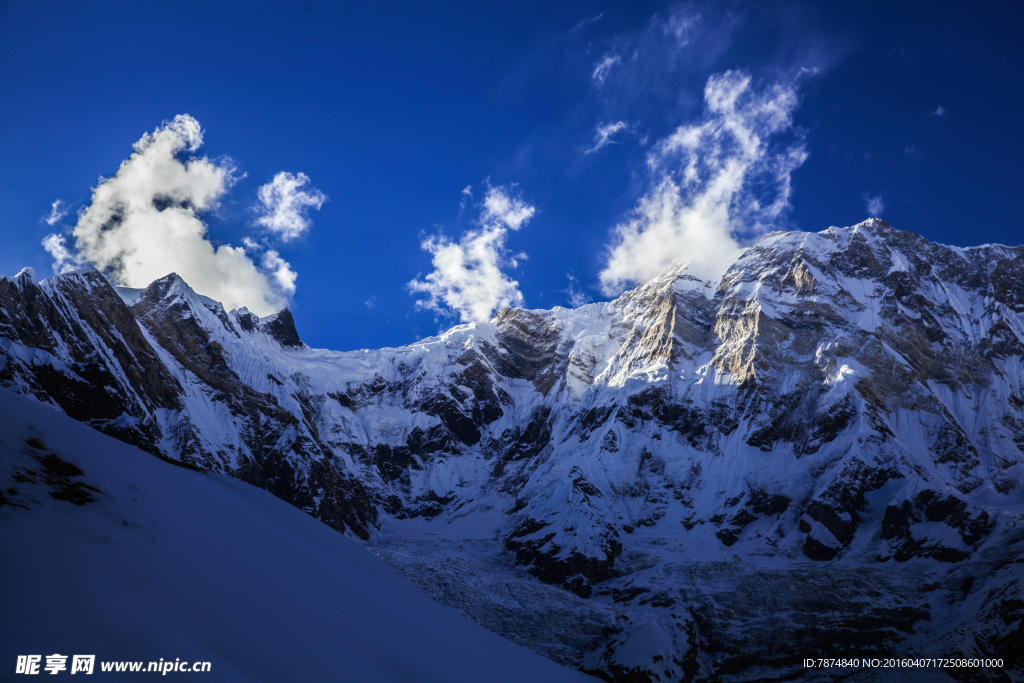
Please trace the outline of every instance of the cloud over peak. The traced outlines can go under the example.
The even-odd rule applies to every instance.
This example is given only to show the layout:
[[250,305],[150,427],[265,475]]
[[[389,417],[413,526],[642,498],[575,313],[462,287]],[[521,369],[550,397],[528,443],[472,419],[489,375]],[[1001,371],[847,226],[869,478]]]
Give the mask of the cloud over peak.
[[521,305],[524,300],[516,282],[501,271],[504,265],[514,265],[526,255],[508,256],[506,245],[508,230],[517,231],[535,215],[535,208],[520,197],[512,195],[513,187],[489,187],[480,208],[479,227],[465,232],[457,243],[441,234],[430,236],[421,242],[422,248],[432,254],[433,271],[421,279],[415,279],[407,285],[412,292],[426,294],[429,298],[416,301],[416,307],[444,314],[458,315],[463,322],[486,321],[500,308]]
[[[698,277],[718,278],[735,257],[742,244],[777,226],[790,208],[791,174],[807,157],[801,134],[793,128],[792,113],[799,104],[795,84],[773,83],[757,89],[747,71],[730,71],[710,76],[704,90],[704,113],[701,122],[681,126],[657,143],[647,158],[652,184],[626,221],[615,228],[606,264],[599,277],[605,294],[612,295],[677,263],[686,263]],[[778,144],[774,138],[787,132],[793,134],[789,144]]]
[[58,273],[93,265],[121,286],[142,287],[174,271],[199,292],[223,303],[229,309],[245,306],[259,315],[273,313],[286,305],[288,296],[294,292],[295,274],[277,252],[267,251],[258,267],[245,248],[228,245],[215,246],[210,241],[203,215],[216,209],[220,200],[236,181],[235,167],[229,159],[212,160],[195,155],[203,143],[203,132],[197,120],[188,115],[180,115],[137,140],[132,155],[122,163],[112,178],[102,178],[93,190],[91,203],[81,211],[72,233],[74,248],[68,249],[64,235],[52,234],[42,242],[55,260],[54,269]]
[[866,211],[869,217],[879,217],[883,212],[886,205],[881,195],[872,195],[866,194],[864,198],[866,205]]

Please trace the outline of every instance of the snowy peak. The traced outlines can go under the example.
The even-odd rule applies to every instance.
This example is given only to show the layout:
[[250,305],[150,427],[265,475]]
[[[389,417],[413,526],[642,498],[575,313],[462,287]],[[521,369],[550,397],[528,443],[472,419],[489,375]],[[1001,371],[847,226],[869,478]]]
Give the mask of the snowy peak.
[[362,485],[343,466],[334,464],[331,448],[322,442],[299,389],[284,382],[294,372],[276,366],[267,359],[288,349],[260,325],[247,332],[217,303],[198,295],[174,274],[161,279],[131,299],[131,308],[99,272],[60,275],[36,284],[25,278],[0,280],[0,385],[28,394],[112,436],[157,455],[206,469],[225,471],[271,491],[336,528],[364,538],[377,517]]
[[[503,309],[490,322],[457,326],[441,335],[399,348],[342,352],[305,348],[288,309],[262,320],[243,309],[227,312],[171,274],[124,301],[97,273],[31,281],[0,279],[0,384],[49,402],[97,428],[165,457],[248,480],[338,529],[365,539],[406,527],[447,538],[464,532],[539,580],[593,601],[611,600],[637,630],[618,631],[586,665],[614,675],[658,669],[630,655],[643,628],[656,628],[663,648],[644,657],[695,671],[708,638],[734,653],[775,641],[754,618],[736,632],[718,632],[686,595],[653,598],[679,578],[680,559],[733,566],[737,563],[805,572],[810,561],[827,573],[852,565],[899,577],[881,599],[916,605],[911,615],[932,614],[910,569],[930,572],[938,583],[1013,544],[1024,494],[1024,249],[995,245],[963,249],[939,245],[875,219],[849,228],[769,234],[741,254],[716,284],[694,277],[685,266],[674,267],[609,302],[546,310]],[[831,624],[836,634],[862,632],[883,651],[893,634],[854,617]],[[1012,611],[1019,591],[993,579],[978,602]],[[1000,558],[986,575],[1011,572]],[[924,616],[913,616],[901,627],[907,635]],[[979,606],[976,623],[994,624]]]
[[261,329],[267,334],[276,340],[284,347],[303,347],[304,345],[300,339],[296,330],[293,316],[286,307],[276,314],[264,318],[260,320]]
[[[155,281],[143,290],[118,288],[118,294],[136,313],[146,319],[194,319],[197,330],[212,334],[216,337],[229,336],[239,337],[240,333],[263,334],[285,348],[304,348],[295,328],[294,319],[288,308],[260,319],[245,308],[227,312],[221,303],[199,294],[174,272]],[[157,323],[156,327],[162,327],[162,323]]]
[[[223,304],[196,292],[175,272],[155,281],[143,290],[122,289],[118,292],[129,305],[147,314],[156,310],[171,311],[184,318],[192,316],[201,321],[200,325],[210,331],[212,327],[222,326],[226,331],[237,336],[239,331],[264,333],[283,347],[300,348],[304,346],[296,330],[293,316],[287,308],[261,319],[244,308],[226,312]],[[210,318],[211,314],[217,322]]]
[[179,298],[213,308],[223,309],[223,305],[208,297],[198,294],[179,276],[175,273],[171,273],[161,278],[156,280],[143,290],[140,299],[151,306],[158,302],[175,298]]
[[24,282],[38,285],[38,282],[34,268],[30,267],[25,267],[15,275],[15,280],[19,282]]

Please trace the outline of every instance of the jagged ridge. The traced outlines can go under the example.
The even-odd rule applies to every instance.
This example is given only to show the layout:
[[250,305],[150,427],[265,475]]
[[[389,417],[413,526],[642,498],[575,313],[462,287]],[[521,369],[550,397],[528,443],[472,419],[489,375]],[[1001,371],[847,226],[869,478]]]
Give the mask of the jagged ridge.
[[[418,518],[451,535],[470,522],[486,527],[516,562],[540,579],[586,598],[609,600],[650,617],[642,637],[627,627],[587,660],[588,666],[619,677],[636,674],[664,680],[749,668],[733,656],[727,666],[709,655],[735,646],[714,627],[723,617],[691,600],[630,596],[637,579],[633,555],[655,535],[672,539],[713,562],[765,557],[785,568],[802,561],[883,567],[924,562],[932,576],[951,576],[991,548],[1017,543],[1024,472],[1021,368],[1024,310],[1023,249],[993,246],[964,249],[937,245],[876,220],[819,233],[773,233],[745,252],[717,283],[702,282],[682,268],[666,272],[611,302],[551,311],[503,310],[489,323],[458,326],[438,337],[395,349],[341,353],[310,349],[301,343],[288,310],[262,322],[244,310],[227,312],[170,275],[141,292],[116,292],[97,274],[61,276],[37,284],[26,275],[0,282],[0,335],[6,338],[0,381],[155,454],[236,474],[307,510],[331,525],[365,538],[378,526]],[[1013,659],[1008,644],[1020,630],[1020,572],[996,561],[995,573],[1010,571],[1003,583],[984,583],[1000,616],[977,647]],[[872,648],[892,650],[935,609],[917,600],[898,616],[835,624],[832,635],[863,629]],[[682,581],[667,567],[647,577],[656,583]]]

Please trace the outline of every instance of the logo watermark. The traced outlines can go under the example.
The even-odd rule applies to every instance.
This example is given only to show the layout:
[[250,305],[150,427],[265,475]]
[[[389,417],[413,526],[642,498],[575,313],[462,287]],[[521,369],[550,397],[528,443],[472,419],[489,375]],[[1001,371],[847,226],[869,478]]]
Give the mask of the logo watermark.
[[[96,670],[96,655],[63,655],[57,653],[50,655],[17,655],[15,674],[32,675],[47,674],[54,675],[61,673],[92,675]],[[162,658],[158,661],[100,661],[98,671],[105,672],[157,673],[164,675],[171,673],[197,673],[210,672],[212,664],[208,661],[184,662],[177,658],[173,661]]]

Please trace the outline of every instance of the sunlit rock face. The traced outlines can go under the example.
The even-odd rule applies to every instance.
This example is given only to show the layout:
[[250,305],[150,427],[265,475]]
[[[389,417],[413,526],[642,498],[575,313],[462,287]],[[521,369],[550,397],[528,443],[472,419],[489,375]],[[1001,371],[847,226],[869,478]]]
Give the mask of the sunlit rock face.
[[[965,249],[938,245],[877,220],[818,233],[771,233],[745,251],[718,282],[701,281],[679,266],[610,302],[549,311],[505,309],[487,323],[458,326],[440,336],[398,348],[340,353],[304,346],[288,310],[266,319],[221,307],[170,275],[139,291],[115,290],[98,274],[60,276],[38,283],[26,276],[0,281],[0,382],[156,454],[236,475],[361,538],[439,599],[558,661],[620,680],[771,680],[792,675],[807,652],[971,652],[1024,666],[1011,644],[1021,637],[1024,516],[1024,249],[992,246]],[[533,623],[545,614],[578,621],[578,629],[547,629]]]

